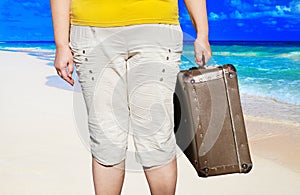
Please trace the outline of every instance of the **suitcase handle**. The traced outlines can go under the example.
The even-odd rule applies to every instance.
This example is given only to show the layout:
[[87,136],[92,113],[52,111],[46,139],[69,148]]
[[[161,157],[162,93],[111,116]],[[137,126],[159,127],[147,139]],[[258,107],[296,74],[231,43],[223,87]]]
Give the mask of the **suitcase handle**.
[[202,69],[208,69],[217,67],[220,65],[215,65],[213,66],[208,66],[210,67],[205,66],[201,66],[195,67],[195,66],[188,69],[189,70]]
[[220,66],[220,65],[215,64],[212,66],[206,66],[208,61],[205,61],[205,57],[202,53],[202,60],[204,63],[204,65],[200,66],[201,65],[195,66],[194,66],[188,69],[188,70],[203,69],[207,69],[214,68]]
[[188,69],[188,70],[201,69],[207,69],[205,68],[207,67],[203,66],[196,67],[195,66]]
[[202,66],[198,65],[198,67],[192,67],[187,70],[201,69],[206,69],[205,65],[207,64],[205,60],[205,56],[206,55],[202,54],[202,59],[203,65]]

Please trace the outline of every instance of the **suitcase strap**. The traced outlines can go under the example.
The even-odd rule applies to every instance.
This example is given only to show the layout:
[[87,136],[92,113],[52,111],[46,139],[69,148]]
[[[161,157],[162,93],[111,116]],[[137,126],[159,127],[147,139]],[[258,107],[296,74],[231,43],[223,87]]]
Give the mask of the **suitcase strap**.
[[[232,127],[233,134],[236,151],[236,154],[238,162],[239,165],[241,165],[241,163],[239,149],[237,141],[236,130],[235,124],[233,120],[232,105],[231,101],[229,97],[229,90],[228,81],[226,75],[226,71],[229,73],[228,77],[231,78],[231,76],[229,75],[233,74],[229,72],[228,69],[225,69],[223,65],[222,71],[223,73],[223,77],[226,88],[226,95],[229,106],[228,107],[230,116],[230,120]],[[242,171],[241,166],[239,166],[241,173]],[[225,67],[228,68],[227,66]]]

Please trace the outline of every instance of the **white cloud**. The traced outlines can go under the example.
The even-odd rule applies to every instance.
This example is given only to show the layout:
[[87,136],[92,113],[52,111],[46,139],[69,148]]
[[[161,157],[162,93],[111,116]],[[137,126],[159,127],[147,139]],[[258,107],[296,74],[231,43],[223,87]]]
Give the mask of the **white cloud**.
[[243,19],[244,17],[238,10],[234,10],[236,11],[230,14],[231,18],[238,19]]
[[235,6],[233,7],[240,6],[242,4],[241,1],[242,0],[231,0],[230,2],[231,6]]
[[[280,6],[276,5],[272,10],[263,11],[243,12],[236,10],[230,14],[230,17],[234,19],[252,19],[266,17],[295,17],[293,13],[291,8],[286,6]],[[300,11],[299,12],[300,14]]]
[[300,14],[300,0],[295,0],[289,3],[290,7],[290,8],[293,13]]
[[222,12],[221,13],[220,18],[223,19],[227,19],[227,15]]
[[300,14],[300,0],[293,0],[281,5],[272,3],[270,0],[252,0],[253,4],[246,3],[246,1],[236,0],[230,0],[229,2],[230,6],[234,8],[235,10],[231,12],[230,17],[230,18],[235,19],[251,19],[267,17],[282,17],[299,18],[298,14]]
[[219,15],[213,12],[210,12],[209,15],[209,19],[212,20],[218,20],[219,19]]
[[286,6],[282,6],[276,5],[275,7],[277,11],[278,14],[281,15],[285,15],[285,13],[290,12],[291,12],[291,8]]
[[227,15],[225,14],[223,13],[225,12],[221,12],[220,17],[221,20],[227,19]]
[[230,0],[230,6],[231,6],[240,10],[247,10],[251,9],[252,5],[248,3],[243,0],[244,1],[238,0]]
[[227,15],[222,12],[218,14],[214,13],[215,12],[210,12],[209,15],[209,20],[214,20],[212,21],[221,20],[227,19]]

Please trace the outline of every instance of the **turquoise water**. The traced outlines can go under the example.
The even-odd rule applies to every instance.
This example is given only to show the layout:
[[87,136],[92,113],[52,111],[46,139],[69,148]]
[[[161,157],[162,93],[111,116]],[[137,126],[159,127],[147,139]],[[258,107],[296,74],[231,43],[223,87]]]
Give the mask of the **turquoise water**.
[[[212,64],[216,64],[220,65],[229,63],[234,65],[237,69],[239,82],[240,92],[244,94],[269,98],[282,102],[293,104],[300,105],[300,42],[212,42],[213,59],[208,63]],[[185,42],[183,59],[184,58],[192,59],[194,54],[193,51],[193,44]],[[182,64],[181,68],[185,69],[191,66],[195,66],[196,65],[186,60],[186,63]]]
[[[291,104],[300,105],[300,42],[211,42],[213,53],[213,57],[208,64],[213,65],[217,64],[220,65],[229,63],[234,65],[237,69],[239,82],[240,92],[244,94],[269,98],[273,99],[277,101]],[[0,45],[0,50],[23,51],[35,56],[43,60],[47,60],[49,65],[53,65],[55,47],[53,42],[2,42]],[[185,42],[182,60],[181,69],[188,69],[189,67],[196,66],[192,60],[194,55],[193,50],[193,44],[190,42]]]

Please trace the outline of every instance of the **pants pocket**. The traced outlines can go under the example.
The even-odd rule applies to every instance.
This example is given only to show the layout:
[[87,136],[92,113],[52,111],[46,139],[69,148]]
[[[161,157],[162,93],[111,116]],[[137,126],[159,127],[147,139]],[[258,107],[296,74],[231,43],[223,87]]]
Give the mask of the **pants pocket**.
[[83,65],[88,61],[88,57],[95,46],[96,44],[95,30],[93,27],[85,26],[81,26],[71,25],[70,34],[70,41],[69,45],[73,53],[74,62],[75,64],[76,70],[80,75],[80,70]]

